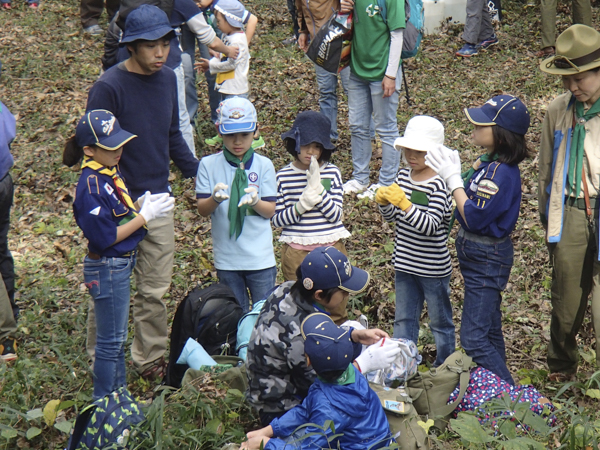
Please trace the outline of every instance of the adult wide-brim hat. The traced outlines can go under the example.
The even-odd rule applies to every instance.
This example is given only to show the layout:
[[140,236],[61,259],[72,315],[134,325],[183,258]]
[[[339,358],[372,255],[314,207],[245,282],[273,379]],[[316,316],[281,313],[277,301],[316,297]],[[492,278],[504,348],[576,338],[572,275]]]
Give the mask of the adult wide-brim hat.
[[145,4],[135,9],[128,15],[120,45],[133,42],[139,40],[154,41],[168,36],[170,40],[174,35],[174,31],[170,24],[169,19],[164,11],[155,6]]
[[559,75],[571,75],[584,72],[600,66],[600,33],[593,28],[582,24],[575,24],[560,34],[556,42],[556,54],[544,60],[540,63],[540,69],[544,72]]

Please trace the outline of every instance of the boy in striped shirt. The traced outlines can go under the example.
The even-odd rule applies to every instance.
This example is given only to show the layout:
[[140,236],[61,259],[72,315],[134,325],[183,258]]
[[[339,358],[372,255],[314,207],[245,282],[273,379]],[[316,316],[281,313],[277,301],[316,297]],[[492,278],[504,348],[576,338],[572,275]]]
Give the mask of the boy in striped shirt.
[[410,339],[417,344],[419,333],[419,322],[424,301],[427,301],[429,318],[437,349],[437,354],[434,366],[440,365],[455,349],[455,332],[449,295],[449,283],[452,269],[447,244],[448,229],[452,210],[451,196],[443,179],[425,164],[425,154],[429,150],[444,143],[444,126],[437,120],[428,116],[415,116],[408,122],[404,136],[397,139],[394,144],[396,150],[402,151],[408,166],[400,169],[395,182],[390,186],[378,188],[375,199],[385,220],[396,222],[395,247],[392,259],[395,270],[396,307],[393,338]]
[[[299,114],[295,120],[291,129],[282,135],[287,150],[294,157],[294,161],[276,173],[277,197],[275,215],[271,218],[273,226],[282,228],[280,240],[283,244],[281,258],[281,269],[286,281],[297,280],[296,271],[308,253],[318,247],[325,246],[333,246],[347,255],[342,239],[351,236],[342,223],[342,180],[340,170],[329,161],[332,153],[336,149],[329,137],[331,125],[329,119],[321,113],[313,111],[306,111]],[[339,325],[347,319],[346,302],[335,311],[331,311],[333,320]]]

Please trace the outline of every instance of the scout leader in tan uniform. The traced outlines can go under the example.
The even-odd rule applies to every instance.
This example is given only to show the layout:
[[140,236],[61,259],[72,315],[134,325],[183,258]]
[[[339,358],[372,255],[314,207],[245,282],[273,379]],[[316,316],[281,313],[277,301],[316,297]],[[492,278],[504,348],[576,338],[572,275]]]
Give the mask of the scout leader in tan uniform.
[[[563,85],[569,91],[560,95],[549,105],[543,124],[539,158],[539,209],[542,222],[546,229],[551,261],[553,267],[551,296],[552,306],[551,329],[548,359],[551,381],[563,381],[574,378],[577,371],[578,355],[576,336],[582,324],[589,294],[592,299],[592,314],[597,343],[600,330],[600,269],[598,242],[598,193],[600,189],[600,91],[600,33],[590,27],[578,24],[572,26],[560,35],[556,43],[556,55],[542,61],[539,68],[544,72],[562,76]],[[600,352],[596,361],[600,363]]]

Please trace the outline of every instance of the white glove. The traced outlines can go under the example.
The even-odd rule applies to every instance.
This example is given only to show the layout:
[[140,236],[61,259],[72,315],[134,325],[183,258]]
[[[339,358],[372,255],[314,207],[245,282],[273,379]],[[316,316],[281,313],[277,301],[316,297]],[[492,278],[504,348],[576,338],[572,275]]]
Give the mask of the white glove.
[[378,342],[367,347],[356,359],[362,373],[365,374],[373,371],[390,367],[400,353],[402,347],[394,345],[382,345],[383,339]]
[[322,194],[324,188],[321,182],[320,169],[319,164],[317,160],[314,156],[311,156],[311,162],[309,166],[309,170],[307,172],[307,188],[314,190],[318,194]]
[[425,163],[436,172],[446,183],[450,192],[465,186],[461,177],[461,165],[460,158],[458,151],[450,149],[442,145],[441,145],[436,148],[429,150],[425,156]]
[[146,199],[150,199],[153,200],[170,197],[170,194],[166,192],[164,193],[155,194],[151,194],[150,191],[146,191],[144,194],[137,199],[138,209],[141,209]]
[[227,194],[228,185],[220,182],[215,185],[215,186],[213,190],[212,197],[215,202],[220,203],[230,198],[228,192]]
[[307,186],[302,193],[299,200],[296,204],[296,208],[297,212],[301,215],[308,211],[312,210],[317,204],[321,202],[322,196],[319,192],[313,189],[307,185]]
[[146,195],[144,194],[145,199],[139,213],[147,223],[157,218],[166,216],[172,209],[173,211],[175,201],[173,197],[157,194],[154,200],[151,195]]
[[251,207],[256,205],[257,204],[259,200],[258,195],[256,188],[252,187],[250,187],[243,189],[246,193],[240,200],[238,204],[238,208],[244,205],[247,205]]

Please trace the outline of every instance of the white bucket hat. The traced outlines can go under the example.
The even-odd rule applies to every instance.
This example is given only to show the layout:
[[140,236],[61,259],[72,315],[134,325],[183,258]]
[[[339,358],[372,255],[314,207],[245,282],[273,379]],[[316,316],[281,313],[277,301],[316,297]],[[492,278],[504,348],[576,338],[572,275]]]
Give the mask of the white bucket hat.
[[426,152],[444,144],[444,127],[441,122],[434,118],[429,116],[420,115],[410,119],[407,125],[403,136],[396,139],[394,143],[395,150],[401,151],[404,148]]

